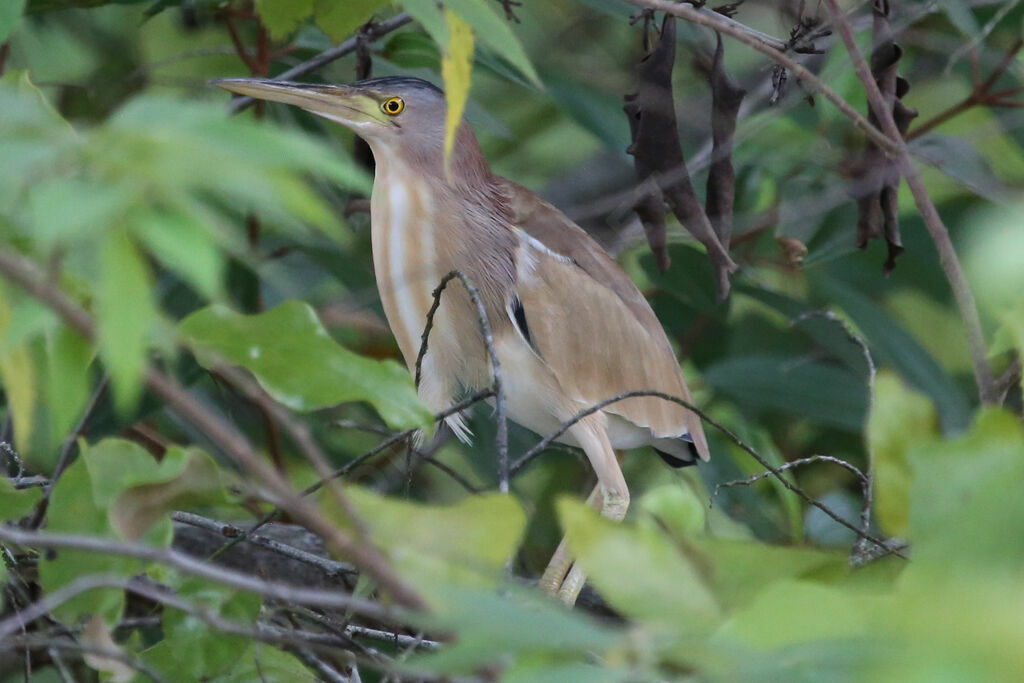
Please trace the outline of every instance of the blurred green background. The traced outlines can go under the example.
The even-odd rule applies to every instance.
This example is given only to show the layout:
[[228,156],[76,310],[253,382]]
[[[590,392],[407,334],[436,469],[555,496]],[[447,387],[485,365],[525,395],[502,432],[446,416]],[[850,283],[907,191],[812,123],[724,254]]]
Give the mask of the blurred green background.
[[[905,185],[899,189],[903,252],[892,275],[883,278],[884,242],[855,248],[857,212],[848,184],[864,140],[846,117],[791,78],[774,105],[771,63],[751,49],[726,41],[726,67],[747,90],[732,157],[737,175],[733,256],[742,267],[728,301],[717,304],[708,259],[677,223],[670,225],[672,268],[658,274],[630,204],[635,178],[621,96],[634,90],[644,22],[630,23],[635,7],[611,0],[524,2],[509,25],[544,87],[532,85],[501,36],[487,35],[478,13],[506,22],[498,2],[466,0],[450,4],[478,33],[467,114],[495,171],[527,186],[562,209],[600,240],[642,288],[679,351],[697,402],[775,466],[816,455],[838,457],[875,476],[872,534],[909,542],[903,558],[877,555],[857,541],[854,570],[846,560],[857,536],[774,480],[717,488],[764,470],[745,451],[711,428],[712,462],[680,472],[666,467],[652,450],[627,454],[622,462],[635,502],[624,529],[609,527],[560,497],[580,497],[593,486],[588,465],[568,449],[551,449],[513,480],[512,493],[525,509],[524,525],[488,553],[513,553],[512,572],[528,578],[539,573],[566,526],[600,595],[627,621],[612,625],[545,607],[514,618],[502,612],[533,603],[516,593],[496,608],[472,583],[453,578],[446,627],[488,633],[416,665],[433,674],[468,673],[495,661],[510,680],[1013,680],[1024,670],[1023,537],[1020,349],[1024,343],[1024,230],[1018,194],[1024,177],[1020,42],[1024,8],[1010,1],[903,2],[892,13],[911,105],[921,114],[911,127],[911,149],[974,285],[1002,406],[980,411],[964,329],[934,248]],[[233,357],[213,303],[253,317],[240,319],[233,340],[276,348],[282,363],[250,368],[277,399],[287,394],[339,467],[392,433],[423,421],[381,311],[372,274],[368,214],[358,208],[373,176],[349,131],[295,109],[271,104],[228,116],[228,95],[208,85],[211,78],[277,74],[348,38],[365,20],[424,10],[421,3],[164,0],[157,2],[5,1],[0,11],[0,242],[28,257],[97,318],[98,342],[94,347],[11,282],[0,281],[0,368],[6,427],[30,474],[51,475],[64,439],[103,376],[112,382],[83,433],[90,445],[118,435],[155,450],[195,443],[232,469],[208,438],[169,413],[140,383],[146,357],[177,375],[200,401],[235,424],[300,487],[315,481],[314,472],[256,409],[174,344],[176,335]],[[434,505],[456,503],[497,484],[492,410],[478,405],[472,412],[473,445],[447,439],[424,455],[392,449],[348,477],[371,490]],[[710,156],[710,90],[691,62],[714,49],[713,33],[680,21],[674,84],[681,139],[700,194]],[[439,83],[443,46],[414,21],[368,46],[371,74],[412,74]],[[860,524],[863,484],[851,470],[822,461],[786,473],[786,478],[853,524]],[[735,18],[782,40],[800,20],[828,19],[816,3],[746,1]],[[816,40],[825,53],[800,58],[859,111],[867,112],[863,89],[837,39]],[[913,129],[966,98],[992,73],[996,98],[970,106],[918,137]],[[360,67],[354,52],[316,71],[311,80],[351,82]],[[848,2],[863,50],[871,46],[870,7]],[[310,305],[338,345],[321,351],[300,301]],[[235,502],[203,502],[203,510],[237,520],[249,514]],[[152,665],[161,671],[167,649],[192,647],[168,630]],[[527,451],[539,437],[513,427],[512,458]],[[326,357],[349,365],[357,381],[341,386]],[[571,645],[543,639],[544,628],[578,635]],[[228,664],[211,656],[209,672],[227,676]],[[880,372],[873,385],[861,341]],[[122,646],[145,653],[143,643],[125,639]]]

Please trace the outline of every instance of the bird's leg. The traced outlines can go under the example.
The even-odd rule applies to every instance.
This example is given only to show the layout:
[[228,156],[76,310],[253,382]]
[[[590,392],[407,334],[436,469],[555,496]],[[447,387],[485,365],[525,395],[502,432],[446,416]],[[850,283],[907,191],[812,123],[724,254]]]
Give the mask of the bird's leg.
[[[586,581],[586,574],[578,564],[573,564],[568,574],[558,590],[558,596],[566,604],[570,606],[574,605]],[[620,521],[624,518],[628,508],[629,500],[628,491],[625,496],[613,491],[602,491],[603,504],[600,510],[602,515],[615,521]]]
[[[572,564],[572,559],[568,546],[567,539],[563,537],[545,570],[540,580],[539,585],[542,590],[551,595],[558,595],[562,583]],[[587,503],[599,511],[602,507],[603,501],[600,489],[600,484],[596,484],[587,499]]]
[[[624,518],[629,506],[629,492],[616,456],[601,422],[595,420],[587,424],[578,424],[579,428],[574,435],[586,453],[598,478],[598,483],[589,500],[600,501],[600,510],[602,515],[615,521],[620,521]],[[559,597],[566,605],[573,606],[586,581],[585,572],[575,563],[558,590]]]

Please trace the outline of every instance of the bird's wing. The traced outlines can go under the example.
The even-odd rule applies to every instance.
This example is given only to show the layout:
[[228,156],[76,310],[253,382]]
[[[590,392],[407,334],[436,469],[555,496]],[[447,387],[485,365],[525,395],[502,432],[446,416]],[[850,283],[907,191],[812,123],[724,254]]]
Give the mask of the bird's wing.
[[[588,406],[623,392],[635,390],[655,390],[691,401],[691,395],[660,323],[635,285],[591,237],[551,205],[529,206],[521,194],[515,225],[523,230],[516,287],[517,299],[508,307],[513,321],[555,375],[566,395]],[[673,438],[688,433],[701,457],[708,458],[707,442],[698,416],[681,406],[655,397],[633,397],[608,406],[604,411],[620,416],[638,426],[648,428],[654,438]]]
[[509,202],[513,224],[554,252],[568,257],[600,284],[613,291],[632,314],[640,325],[649,330],[657,330],[657,341],[667,348],[671,348],[658,320],[645,298],[633,282],[618,265],[590,235],[554,206],[541,200],[528,189],[505,178],[499,178]]

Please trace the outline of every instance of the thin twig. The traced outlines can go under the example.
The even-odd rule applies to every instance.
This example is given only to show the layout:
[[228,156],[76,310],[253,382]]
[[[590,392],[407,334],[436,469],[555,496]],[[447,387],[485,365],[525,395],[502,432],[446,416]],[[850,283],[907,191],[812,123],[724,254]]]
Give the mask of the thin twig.
[[[376,40],[410,22],[412,18],[407,13],[401,13],[385,21],[373,25],[365,31],[362,38],[355,36],[278,75],[275,80],[291,80],[308,74],[354,51],[360,40]],[[247,96],[233,98],[228,106],[229,114],[234,114],[250,107],[257,101]]]
[[[822,462],[832,463],[850,471],[860,480],[862,487],[867,487],[869,480],[865,473],[851,463],[833,456],[821,455],[816,455],[787,462],[777,468],[780,472],[811,464]],[[746,486],[771,476],[773,472],[763,471],[742,479],[727,481],[716,485],[712,497],[717,497],[720,489],[738,486]]]
[[[875,394],[874,390],[877,370],[871,351],[864,339],[859,336],[840,318],[831,310],[807,311],[794,319],[791,324],[798,324],[812,317],[821,317],[839,326],[850,342],[856,344],[862,352],[868,372],[867,382],[868,398],[868,417],[873,412]],[[869,549],[865,542],[866,534],[870,528],[874,488],[874,467],[875,455],[867,434],[865,434],[865,447],[867,458],[867,471],[862,475],[862,485],[863,501],[861,515],[861,528],[863,532],[855,543],[851,553],[851,563],[857,563],[865,556]]]
[[513,476],[540,454],[547,446],[565,433],[569,428],[580,420],[601,410],[611,404],[634,397],[655,397],[675,403],[688,409],[715,428],[752,457],[782,483],[787,488],[795,493],[805,502],[818,508],[835,521],[879,546],[887,547],[885,541],[861,530],[855,525],[841,517],[827,506],[814,499],[802,489],[783,476],[781,470],[771,464],[755,450],[729,429],[686,400],[661,392],[650,390],[637,390],[624,392],[599,402],[579,412],[571,419],[562,423],[556,431],[546,436],[525,454],[511,465],[510,471]]
[[492,331],[483,302],[478,290],[469,277],[459,270],[453,270],[443,277],[432,293],[433,299],[432,304],[427,314],[426,322],[421,338],[421,343],[415,364],[415,384],[418,388],[421,379],[422,365],[428,349],[428,339],[433,327],[434,316],[440,305],[441,295],[449,282],[456,278],[461,281],[476,308],[477,320],[489,359],[493,378],[492,389],[495,397],[497,425],[496,446],[499,462],[499,492],[508,493],[509,486],[508,436],[505,396],[500,362],[495,349]]
[[901,173],[906,180],[921,216],[935,244],[941,265],[957,302],[966,330],[967,340],[981,404],[990,405],[995,402],[994,378],[987,360],[987,351],[976,302],[969,284],[963,272],[948,231],[931,198],[900,134],[892,112],[886,105],[885,100],[856,41],[851,25],[836,0],[826,0],[836,26],[849,54],[856,73],[864,86],[868,101],[887,138],[894,142]]
[[926,133],[959,114],[977,105],[998,106],[1006,106],[1002,98],[1018,93],[1018,89],[1014,88],[992,93],[995,83],[1006,71],[1018,53],[1024,46],[1024,39],[1018,38],[1005,54],[1000,62],[985,81],[976,84],[968,95],[964,99],[916,126],[908,133],[906,139],[910,141]]

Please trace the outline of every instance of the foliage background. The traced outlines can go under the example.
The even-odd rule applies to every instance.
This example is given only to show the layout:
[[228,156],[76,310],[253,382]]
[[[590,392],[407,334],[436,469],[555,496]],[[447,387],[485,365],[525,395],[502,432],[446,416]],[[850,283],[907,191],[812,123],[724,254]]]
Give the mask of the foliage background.
[[[734,440],[711,428],[712,462],[698,470],[670,471],[648,450],[624,457],[635,504],[624,526],[607,525],[578,504],[592,477],[582,458],[551,448],[512,481],[512,499],[492,493],[497,485],[492,410],[474,406],[472,447],[448,439],[417,453],[401,441],[346,473],[348,497],[390,564],[433,607],[430,615],[300,608],[286,598],[264,603],[232,581],[195,575],[163,557],[128,558],[118,542],[163,549],[172,542],[171,509],[242,523],[271,511],[274,488],[243,474],[234,452],[144,381],[149,363],[181,382],[193,404],[233,426],[298,490],[319,478],[287,424],[307,429],[335,468],[344,468],[389,435],[428,423],[382,318],[371,271],[368,215],[358,207],[372,180],[350,133],[294,109],[268,105],[231,117],[208,78],[278,73],[346,39],[368,20],[407,11],[419,19],[318,70],[312,78],[348,83],[370,64],[373,75],[410,74],[441,82],[442,63],[460,54],[429,2],[285,2],[6,0],[0,10],[0,256],[21,258],[96,319],[92,342],[0,267],[0,358],[9,480],[0,479],[5,621],[0,621],[0,680],[155,677],[218,680],[431,678],[450,674],[487,680],[1012,679],[1024,668],[1019,643],[1024,634],[1024,513],[1017,491],[1024,477],[1019,353],[1024,337],[1024,239],[1017,194],[1024,178],[1020,46],[1023,9],[1015,0],[900,2],[892,17],[918,122],[949,115],[909,146],[959,252],[978,300],[1000,405],[980,408],[963,326],[928,233],[905,186],[899,190],[904,252],[891,276],[883,277],[884,244],[855,249],[856,204],[848,197],[850,169],[864,138],[838,110],[791,79],[775,105],[770,60],[727,41],[728,71],[749,90],[736,136],[737,183],[733,256],[743,267],[727,303],[717,303],[707,258],[676,224],[670,232],[672,268],[659,275],[630,207],[634,177],[621,95],[634,90],[643,21],[631,26],[632,6],[610,0],[531,2],[513,8],[514,22],[491,0],[446,3],[472,30],[476,51],[465,109],[495,170],[539,192],[596,235],[643,288],[682,356],[699,405],[774,466],[818,455],[841,459],[873,477],[871,535],[891,540],[884,554],[770,476],[747,486],[718,487],[764,471]],[[681,20],[674,81],[680,132],[692,173],[702,182],[709,155],[710,91],[688,61],[714,47],[712,33]],[[530,588],[564,528],[599,594],[571,613],[538,597]],[[838,515],[858,526],[865,492],[856,472],[821,459],[782,476]],[[859,111],[867,112],[864,91],[837,36],[825,36],[802,61]],[[802,19],[829,20],[824,5],[746,1],[735,15],[743,24],[784,39]],[[103,539],[105,552],[34,553],[40,541],[10,535],[40,525],[45,532]],[[110,582],[47,608],[27,629],[3,630],[36,601],[97,575]],[[315,590],[392,602],[367,575],[343,574]],[[448,644],[438,648],[376,641],[352,627],[375,627]],[[141,573],[176,591],[177,607],[163,593],[143,600],[122,584]],[[871,48],[870,7],[845,3],[863,49]],[[341,530],[352,528],[331,497],[317,499],[317,513]],[[517,458],[538,438],[513,427],[509,450]],[[232,364],[246,367],[274,401],[258,390]],[[57,471],[48,509],[37,504]]]

